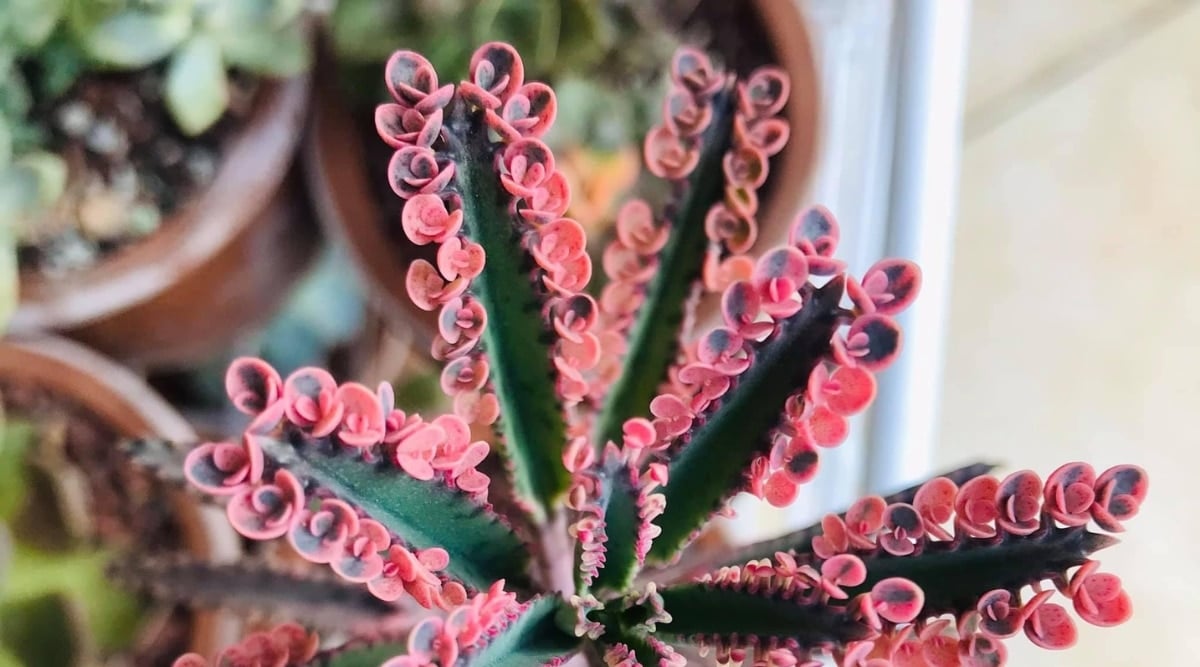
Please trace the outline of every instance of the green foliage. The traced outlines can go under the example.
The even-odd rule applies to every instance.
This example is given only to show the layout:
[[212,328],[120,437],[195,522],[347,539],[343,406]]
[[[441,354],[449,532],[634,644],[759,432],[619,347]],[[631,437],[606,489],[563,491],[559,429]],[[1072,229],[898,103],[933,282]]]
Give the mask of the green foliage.
[[448,488],[432,489],[429,485],[410,477],[391,474],[389,469],[348,456],[329,456],[316,446],[305,445],[295,446],[263,437],[261,441],[264,454],[285,466],[300,478],[315,481],[317,485],[341,498],[350,498],[370,516],[395,534],[400,535],[415,549],[442,547],[450,556],[448,572],[470,585],[484,589],[497,579],[506,579],[514,589],[528,586],[528,554],[514,532],[466,496]]
[[[45,543],[44,534],[64,529],[39,523],[52,515],[37,505],[48,502],[41,489],[31,489],[32,471],[28,463],[42,445],[37,425],[21,421],[6,421],[0,431],[0,531],[8,538],[0,545],[6,565],[0,575],[0,650],[19,664],[53,667],[86,663],[92,653],[114,651],[129,646],[141,617],[141,609],[135,598],[111,584],[105,569],[112,554],[80,542],[63,550],[49,551],[33,544]],[[31,523],[37,534],[29,534]],[[37,519],[23,518],[34,513]]]
[[546,517],[552,514],[569,482],[569,474],[561,463],[562,446],[566,439],[566,426],[553,384],[546,379],[553,376],[551,361],[543,341],[541,322],[530,314],[540,310],[532,282],[513,279],[523,274],[524,251],[513,239],[510,214],[488,151],[482,114],[459,114],[448,121],[451,127],[459,126],[451,136],[468,137],[472,144],[451,144],[459,169],[456,176],[463,192],[463,228],[468,237],[483,247],[487,257],[482,273],[472,282],[473,292],[489,313],[482,341],[489,353],[491,379],[504,416],[499,424],[508,454],[516,461],[514,472],[518,493],[533,501],[535,510]]

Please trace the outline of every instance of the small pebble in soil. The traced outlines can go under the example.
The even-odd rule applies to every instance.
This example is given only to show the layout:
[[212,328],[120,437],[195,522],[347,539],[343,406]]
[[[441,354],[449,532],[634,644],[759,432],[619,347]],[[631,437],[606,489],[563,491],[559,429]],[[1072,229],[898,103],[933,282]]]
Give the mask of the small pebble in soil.
[[96,259],[98,251],[94,244],[84,239],[75,230],[69,230],[46,242],[42,249],[44,255],[42,259],[43,270],[49,275],[60,275],[90,266]]
[[127,135],[112,120],[105,118],[94,123],[87,134],[86,141],[87,148],[99,154],[111,157],[120,157],[127,153],[129,144]]
[[57,118],[59,127],[66,135],[77,138],[82,137],[91,128],[93,121],[92,109],[85,103],[81,101],[73,101],[64,105],[59,109]]

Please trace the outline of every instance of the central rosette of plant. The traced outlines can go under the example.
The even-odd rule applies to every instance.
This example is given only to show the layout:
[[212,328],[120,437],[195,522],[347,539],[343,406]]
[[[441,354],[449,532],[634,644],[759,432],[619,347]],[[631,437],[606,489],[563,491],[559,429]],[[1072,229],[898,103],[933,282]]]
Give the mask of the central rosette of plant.
[[[356,641],[320,652],[293,626],[250,638],[226,656],[270,655],[275,664],[389,665],[558,665],[581,650],[609,665],[684,665],[680,644],[714,648],[719,660],[785,667],[831,653],[841,665],[994,665],[1004,663],[1003,639],[1023,630],[1037,644],[1056,649],[1073,643],[1074,625],[1045,584],[1053,583],[1088,622],[1106,626],[1125,620],[1131,608],[1116,576],[1099,573],[1089,555],[1115,540],[1087,526],[1117,532],[1145,498],[1145,472],[1123,465],[1098,475],[1086,464],[1068,464],[1044,481],[1028,470],[998,480],[976,465],[888,498],[868,498],[810,530],[718,555],[688,545],[739,491],[784,507],[818,470],[819,452],[846,440],[849,421],[875,397],[875,377],[899,352],[901,333],[893,318],[917,297],[921,273],[906,260],[882,260],[856,280],[834,256],[840,229],[830,213],[817,207],[798,215],[786,244],[749,257],[757,236],[758,190],[769,177],[770,158],[787,142],[788,79],[774,67],[735,77],[692,49],[675,56],[661,124],[645,138],[646,167],[670,185],[667,202],[629,201],[619,210],[614,237],[600,256],[605,285],[594,295],[586,291],[594,268],[582,226],[565,217],[569,191],[542,136],[555,120],[555,93],[544,84],[525,81],[522,60],[510,46],[492,42],[475,52],[468,81],[443,85],[423,56],[402,50],[389,60],[385,79],[395,101],[377,110],[377,131],[395,151],[386,177],[405,203],[399,223],[412,244],[435,246],[434,261],[416,260],[408,268],[407,288],[416,306],[439,313],[432,355],[445,362],[441,386],[454,400],[454,413],[427,420],[396,407],[391,385],[340,384],[320,369],[301,369],[285,379],[260,360],[239,359],[226,376],[230,398],[252,418],[240,441],[200,445],[187,458],[187,475],[197,487],[228,499],[228,518],[243,535],[259,539],[286,537],[299,554],[391,601],[407,597],[433,612],[398,643]],[[696,336],[691,330],[697,304],[707,293],[719,294],[721,323]],[[492,480],[478,468],[488,455],[503,456],[502,476]],[[495,446],[472,438],[471,425],[493,427]]]

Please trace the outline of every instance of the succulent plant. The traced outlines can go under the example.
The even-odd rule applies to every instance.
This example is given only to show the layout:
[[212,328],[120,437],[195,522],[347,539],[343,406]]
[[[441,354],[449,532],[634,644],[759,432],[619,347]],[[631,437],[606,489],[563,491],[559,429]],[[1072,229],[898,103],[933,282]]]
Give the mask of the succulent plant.
[[[250,421],[238,440],[200,444],[182,465],[193,486],[224,501],[231,525],[251,540],[286,539],[295,552],[386,600],[408,600],[435,612],[414,622],[406,638],[378,631],[329,648],[296,624],[253,635],[222,654],[220,665],[283,664],[408,667],[563,665],[578,653],[595,665],[685,665],[681,645],[696,644],[722,661],[768,666],[816,665],[823,655],[846,667],[1004,664],[1004,639],[1023,631],[1035,644],[1056,650],[1073,644],[1077,631],[1065,608],[1051,599],[1056,588],[1090,624],[1115,625],[1130,616],[1130,601],[1116,576],[1099,572],[1091,554],[1110,545],[1146,497],[1146,473],[1123,464],[1099,474],[1087,463],[1067,463],[1044,480],[1027,470],[998,479],[978,465],[934,479],[890,498],[868,497],[811,529],[736,550],[688,549],[700,532],[740,492],[787,506],[817,470],[820,450],[845,440],[849,417],[865,409],[876,393],[875,377],[899,352],[901,331],[893,318],[916,298],[921,273],[907,260],[882,260],[856,280],[834,256],[840,229],[828,211],[817,207],[799,214],[787,244],[752,258],[757,190],[789,131],[777,115],[787,102],[789,82],[770,66],[737,80],[695,49],[676,54],[662,119],[643,143],[647,168],[671,185],[672,199],[658,207],[639,199],[624,204],[602,262],[607,281],[597,299],[585,292],[593,269],[579,224],[562,216],[570,198],[542,136],[554,120],[557,99],[549,86],[524,80],[522,59],[510,45],[489,42],[473,53],[467,81],[443,85],[428,60],[410,50],[393,54],[384,75],[395,102],[378,107],[377,130],[395,152],[387,177],[405,203],[400,223],[411,242],[437,246],[436,263],[417,260],[408,271],[408,290],[418,307],[440,311],[433,356],[445,362],[441,387],[454,398],[454,413],[426,419],[397,407],[390,384],[373,389],[306,367],[284,378],[261,359],[239,358],[225,375],[228,396]],[[706,293],[720,293],[722,323],[693,337],[697,301]],[[489,468],[489,445],[471,438],[471,425],[495,428],[501,465]],[[176,666],[207,665],[203,656],[187,655]]]
[[7,419],[0,418],[0,563],[0,659],[0,665],[29,665],[62,666],[94,663],[99,655],[130,645],[141,611],[135,597],[108,582],[105,569],[111,554],[78,535],[89,516],[78,493],[80,481],[55,458],[54,450],[61,448],[61,427]]
[[311,57],[301,0],[57,0],[41,3],[45,10],[58,9],[69,33],[86,56],[101,67],[136,70],[165,61],[164,102],[179,127],[187,134],[196,135],[211,127],[225,113],[230,97],[227,70],[234,68],[266,76],[291,76],[307,68]]

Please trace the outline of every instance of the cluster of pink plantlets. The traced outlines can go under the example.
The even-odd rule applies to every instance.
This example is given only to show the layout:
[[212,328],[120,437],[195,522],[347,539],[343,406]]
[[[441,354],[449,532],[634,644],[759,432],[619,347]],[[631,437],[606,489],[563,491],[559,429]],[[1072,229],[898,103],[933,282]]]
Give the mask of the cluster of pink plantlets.
[[175,660],[173,667],[232,667],[273,665],[282,667],[306,663],[316,655],[319,644],[317,635],[296,624],[286,623],[269,630],[248,635],[236,644],[226,648],[212,664],[202,656],[194,653],[186,654]]
[[[865,410],[876,394],[876,378],[901,348],[897,316],[918,294],[922,274],[910,261],[881,260],[856,281],[834,256],[841,234],[830,212],[816,206],[798,215],[786,243],[751,260],[746,254],[757,237],[757,192],[789,134],[780,113],[788,98],[788,79],[776,68],[759,69],[740,81],[691,48],[676,56],[662,123],[644,141],[647,168],[672,184],[672,200],[658,210],[639,199],[623,205],[603,263],[610,280],[598,303],[584,292],[592,271],[581,226],[563,216],[570,195],[541,136],[555,119],[555,95],[545,84],[525,82],[523,62],[510,45],[486,44],[472,57],[469,80],[442,86],[427,59],[403,50],[389,60],[385,77],[394,102],[379,107],[376,128],[395,152],[387,177],[404,204],[400,223],[409,242],[436,246],[436,262],[414,261],[406,281],[415,305],[440,312],[433,356],[446,362],[441,382],[457,413],[427,421],[396,409],[391,386],[338,385],[325,371],[302,368],[285,381],[261,360],[237,360],[226,378],[230,399],[252,418],[239,443],[206,443],[189,454],[185,469],[194,486],[228,499],[228,518],[241,533],[256,540],[286,536],[297,552],[390,601],[406,595],[449,614],[420,620],[403,643],[389,644],[381,630],[314,657],[343,667],[447,667],[472,664],[561,666],[582,650],[614,667],[678,667],[687,661],[671,643],[695,643],[723,662],[768,667],[813,667],[829,655],[843,667],[975,667],[1005,663],[1004,639],[1023,630],[1038,646],[1065,648],[1076,633],[1064,607],[1049,601],[1048,581],[1069,598],[1081,618],[1100,626],[1122,622],[1132,608],[1116,576],[1100,573],[1090,555],[1116,540],[1087,526],[1115,532],[1138,511],[1147,490],[1144,470],[1121,465],[1099,475],[1082,462],[1062,467],[1045,482],[1026,470],[997,481],[973,466],[886,499],[870,497],[812,529],[718,556],[687,548],[706,523],[742,491],[784,507],[816,472],[819,449],[844,442],[850,417]],[[471,440],[468,422],[494,425],[507,463],[504,492],[517,502],[488,505],[489,478],[477,469],[490,447]],[[721,325],[692,338],[697,296],[721,291]],[[300,664],[312,655],[288,653],[271,664]],[[688,559],[687,581],[671,571],[678,560]],[[574,549],[573,572],[561,567]]]
[[[449,140],[442,128],[443,110],[453,99],[453,85],[437,87],[437,76],[429,62],[417,53],[400,51],[387,64],[387,83],[396,103],[379,106],[375,121],[381,137],[397,150],[388,169],[393,189],[405,202],[400,222],[408,239],[417,245],[438,244],[437,266],[419,259],[409,267],[407,289],[415,304],[428,311],[439,307],[439,336],[434,342],[433,356],[447,360],[441,385],[454,398],[456,413],[480,424],[492,424],[500,414],[496,397],[487,387],[490,365],[477,345],[487,323],[486,310],[469,293],[471,282],[481,274],[486,260],[483,247],[462,235],[462,194],[456,191],[455,163],[439,156]],[[538,280],[551,297],[546,304],[547,315],[562,339],[554,348],[560,393],[568,404],[582,400],[589,390],[582,374],[599,363],[599,340],[589,331],[597,308],[591,297],[580,292],[590,279],[592,266],[585,249],[585,231],[577,221],[561,217],[570,203],[565,177],[556,170],[553,153],[539,138],[552,126],[557,107],[552,89],[539,82],[525,83],[521,59],[509,45],[493,44],[477,51],[471,62],[471,78],[458,86],[464,99],[484,110],[487,125],[502,140],[495,164],[520,237],[538,266]]]
[[453,609],[444,619],[440,617],[430,617],[418,624],[409,634],[407,642],[407,655],[399,656],[387,660],[381,667],[452,667],[458,664],[460,657],[468,659],[473,649],[488,642],[519,616],[528,605],[519,604],[514,595],[503,591],[503,581],[498,581],[488,590],[477,594],[466,603]]
[[[1083,529],[1091,521],[1106,531],[1123,531],[1122,522],[1133,517],[1146,494],[1146,472],[1130,464],[1113,467],[1098,477],[1090,465],[1077,462],[1061,466],[1043,484],[1034,471],[1018,471],[1001,480],[984,474],[959,487],[946,477],[931,479],[917,491],[912,503],[891,503],[875,495],[856,502],[844,516],[829,514],[822,521],[823,533],[812,538],[810,553],[777,552],[773,559],[759,559],[703,575],[697,581],[716,587],[768,594],[803,605],[824,605],[849,598],[846,588],[862,588],[874,566],[888,567],[886,559],[995,548],[1024,537],[1032,542],[1083,542],[1091,552],[1116,540]],[[844,613],[867,624],[871,634],[839,650],[841,667],[949,667],[1005,664],[1006,651],[1002,640],[1022,632],[1036,645],[1049,649],[1065,649],[1076,643],[1076,628],[1063,606],[1048,601],[1054,593],[1042,587],[1047,580],[1071,601],[1077,614],[1090,624],[1105,627],[1121,624],[1132,614],[1131,603],[1117,576],[1098,572],[1099,562],[1079,557],[1060,569],[1062,563],[1026,563],[1029,573],[1008,587],[989,590],[977,596],[978,601],[948,619],[940,616],[955,609],[947,600],[927,599],[925,591],[907,578],[883,578],[842,604]],[[778,646],[769,639],[756,647],[767,664],[797,664],[781,662],[780,653],[791,652],[794,660],[805,660],[806,651],[797,644]],[[694,641],[715,646],[721,659],[739,661],[747,658],[747,647],[718,638],[694,637]],[[1031,586],[1031,594],[1022,601],[1021,587]]]
[[444,484],[459,489],[485,504],[490,479],[475,468],[488,454],[487,443],[471,442],[469,427],[461,418],[447,414],[427,423],[417,414],[408,415],[394,407],[394,391],[389,383],[382,383],[376,392],[356,383],[337,384],[325,370],[300,368],[284,381],[270,364],[256,358],[236,359],[226,374],[226,390],[234,406],[253,417],[239,442],[204,443],[190,452],[185,463],[185,475],[199,489],[217,495],[231,496],[225,510],[234,529],[250,539],[267,540],[285,536],[299,555],[312,562],[325,563],[347,580],[367,583],[370,591],[383,600],[397,600],[406,593],[423,606],[459,604],[467,595],[459,582],[443,583],[436,573],[447,567],[448,555],[443,549],[410,550],[382,525],[342,499],[313,495],[320,504],[311,509],[303,484],[287,468],[276,468],[267,481],[261,440],[291,431],[312,438],[332,438],[341,455],[386,461],[416,479]]

